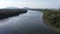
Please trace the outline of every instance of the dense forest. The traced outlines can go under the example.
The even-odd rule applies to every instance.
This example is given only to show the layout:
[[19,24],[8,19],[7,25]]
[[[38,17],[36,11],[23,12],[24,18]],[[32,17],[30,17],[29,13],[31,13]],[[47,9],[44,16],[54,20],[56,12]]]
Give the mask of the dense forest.
[[0,9],[0,19],[3,19],[14,16],[17,16],[22,13],[26,13],[27,11],[28,10],[20,9]]

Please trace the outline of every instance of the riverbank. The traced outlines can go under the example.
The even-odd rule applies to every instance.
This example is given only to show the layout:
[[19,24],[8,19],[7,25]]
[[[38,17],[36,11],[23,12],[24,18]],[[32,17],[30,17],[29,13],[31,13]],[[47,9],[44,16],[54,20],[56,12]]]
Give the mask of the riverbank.
[[0,9],[0,19],[3,19],[15,16],[18,16],[20,14],[28,12],[26,11],[28,10],[20,9]]
[[60,32],[60,11],[55,11],[49,10],[51,11],[44,11],[43,14],[43,20],[47,25],[48,27],[54,31],[59,32]]
[[60,32],[60,30],[54,26],[50,24],[47,20],[43,18],[43,22],[47,25],[49,29],[55,31],[56,32]]

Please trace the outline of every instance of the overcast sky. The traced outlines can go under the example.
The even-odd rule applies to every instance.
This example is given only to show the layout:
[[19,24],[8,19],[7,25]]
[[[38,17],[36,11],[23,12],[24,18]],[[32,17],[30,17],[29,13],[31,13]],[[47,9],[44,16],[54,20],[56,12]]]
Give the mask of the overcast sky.
[[11,7],[17,7],[21,8],[25,7],[34,8],[60,8],[60,0],[0,0],[0,8]]

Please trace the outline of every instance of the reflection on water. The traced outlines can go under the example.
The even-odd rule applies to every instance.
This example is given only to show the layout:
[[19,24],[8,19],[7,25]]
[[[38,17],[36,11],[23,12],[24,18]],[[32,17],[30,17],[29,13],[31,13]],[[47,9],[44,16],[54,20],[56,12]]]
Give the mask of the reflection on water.
[[4,34],[3,33],[3,32],[6,33],[13,33],[17,34],[18,33],[27,34],[31,33],[29,34],[59,34],[51,30],[49,30],[49,28],[45,25],[47,24],[44,24],[42,19],[43,13],[36,11],[34,11],[28,10],[28,12],[24,14],[19,15],[19,16],[8,18],[9,19],[0,20],[0,33]]

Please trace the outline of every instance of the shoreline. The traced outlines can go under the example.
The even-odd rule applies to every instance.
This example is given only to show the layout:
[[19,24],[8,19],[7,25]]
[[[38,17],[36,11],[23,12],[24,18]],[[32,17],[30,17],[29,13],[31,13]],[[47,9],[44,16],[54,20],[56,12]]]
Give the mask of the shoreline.
[[60,30],[54,26],[52,25],[43,17],[42,19],[44,23],[48,26],[48,28],[56,32],[60,32]]
[[20,14],[26,13],[27,11],[28,10],[20,9],[0,9],[0,20],[5,19],[11,17],[18,16]]

